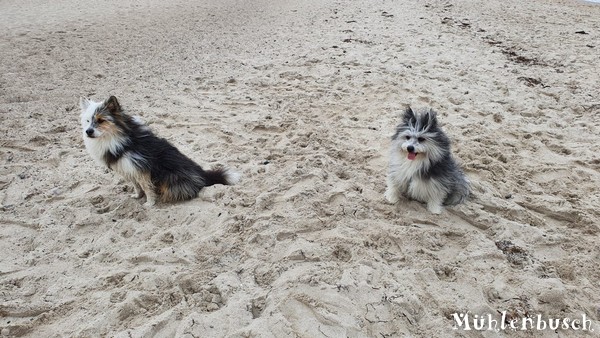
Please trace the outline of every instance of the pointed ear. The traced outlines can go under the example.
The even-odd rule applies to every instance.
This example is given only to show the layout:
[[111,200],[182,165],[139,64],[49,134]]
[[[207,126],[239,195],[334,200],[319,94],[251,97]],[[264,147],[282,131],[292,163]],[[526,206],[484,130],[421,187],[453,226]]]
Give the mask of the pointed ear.
[[115,96],[111,96],[104,102],[104,106],[111,114],[115,115],[120,113],[121,112],[121,108],[116,97]]
[[434,110],[430,109],[429,110],[424,116],[423,126],[426,126],[425,129],[433,129],[437,128],[437,114]]
[[403,117],[403,123],[405,124],[409,124],[410,121],[414,119],[415,119],[415,115],[413,111],[409,105],[404,112]]
[[79,102],[80,106],[82,112],[87,110],[88,106],[89,108],[90,100],[88,98],[80,97],[80,98]]

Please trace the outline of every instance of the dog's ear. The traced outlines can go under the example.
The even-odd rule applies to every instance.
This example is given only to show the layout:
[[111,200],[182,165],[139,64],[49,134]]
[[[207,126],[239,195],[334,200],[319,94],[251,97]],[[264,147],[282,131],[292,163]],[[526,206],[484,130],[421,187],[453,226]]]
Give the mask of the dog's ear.
[[430,109],[429,109],[426,114],[423,114],[422,117],[423,119],[422,124],[424,127],[424,129],[429,130],[437,128],[437,114],[434,110]]
[[105,109],[109,111],[110,114],[115,115],[119,114],[121,112],[121,108],[116,97],[114,96],[110,96],[104,103],[104,105]]
[[411,120],[413,120],[415,119],[415,115],[413,111],[409,105],[404,112],[403,117],[403,123],[405,124],[409,124]]
[[80,106],[82,112],[86,111],[89,106],[90,102],[91,101],[87,98],[81,97],[80,98],[79,102]]

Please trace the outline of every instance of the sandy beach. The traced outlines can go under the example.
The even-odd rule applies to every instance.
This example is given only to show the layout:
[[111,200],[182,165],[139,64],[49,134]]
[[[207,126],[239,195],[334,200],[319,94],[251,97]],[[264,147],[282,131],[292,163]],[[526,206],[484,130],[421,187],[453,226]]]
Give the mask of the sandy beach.
[[[0,0],[0,337],[593,337],[600,333],[600,5],[568,0],[444,1],[234,1],[78,1]],[[141,116],[157,134],[167,139],[204,167],[227,165],[243,175],[239,185],[207,187],[196,200],[147,208],[131,197],[132,185],[92,160],[84,147],[79,119],[79,96],[102,100],[114,94],[128,113]],[[432,216],[420,202],[405,200],[392,206],[383,199],[390,138],[405,106],[434,108],[453,143],[454,154],[472,183],[473,194],[468,202]],[[589,318],[595,331],[574,329],[509,331],[454,330],[456,313],[498,316],[503,311],[511,317]]]

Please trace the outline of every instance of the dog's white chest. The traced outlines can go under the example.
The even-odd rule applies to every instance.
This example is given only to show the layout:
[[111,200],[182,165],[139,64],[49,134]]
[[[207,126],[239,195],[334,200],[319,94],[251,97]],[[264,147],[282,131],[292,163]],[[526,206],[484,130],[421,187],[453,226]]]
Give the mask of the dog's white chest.
[[96,139],[91,139],[84,136],[84,142],[88,151],[94,160],[103,166],[108,165],[110,169],[115,171],[127,179],[134,179],[140,175],[140,163],[144,160],[141,156],[133,152],[128,151],[124,153],[113,163],[106,163],[105,156],[108,152],[117,153],[122,145],[113,139],[106,140]]
[[408,189],[409,185],[414,184],[416,179],[418,179],[418,173],[423,165],[422,160],[409,160],[401,158],[396,154],[391,157],[390,166],[390,175],[398,186],[402,188],[402,190]]
[[400,192],[407,195],[413,199],[425,202],[442,197],[444,193],[442,188],[437,180],[429,178],[423,178],[420,173],[427,164],[425,161],[420,159],[410,160],[402,158],[396,154],[391,155],[390,170],[390,178],[395,186],[400,190]]
[[102,143],[104,142],[98,142],[97,140],[91,139],[85,136],[84,134],[84,142],[86,149],[90,155],[94,160],[100,164],[105,165],[104,161],[103,160],[103,156],[107,150],[109,148]]
[[114,170],[125,178],[133,180],[140,175],[140,171],[137,166],[134,159],[131,157],[130,153],[127,153],[119,159],[114,163],[110,165],[110,168]]

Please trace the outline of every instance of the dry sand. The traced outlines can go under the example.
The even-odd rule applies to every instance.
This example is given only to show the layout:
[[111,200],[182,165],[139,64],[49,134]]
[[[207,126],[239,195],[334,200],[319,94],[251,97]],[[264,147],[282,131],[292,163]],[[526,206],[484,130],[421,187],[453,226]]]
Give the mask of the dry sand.
[[[585,313],[600,333],[600,210],[600,6],[567,0],[445,1],[215,1],[81,1],[3,0],[0,6],[0,334],[6,336],[51,337],[67,336],[88,337],[401,337],[496,336],[492,333],[452,331],[454,312],[527,314],[576,318]],[[142,116],[159,135],[167,138],[203,166],[229,165],[244,175],[240,185],[209,187],[197,200],[147,209],[128,196],[132,186],[93,162],[83,147],[79,122],[78,96],[100,100],[115,94],[130,113]],[[405,201],[394,207],[383,202],[389,141],[401,109],[406,105],[434,107],[453,142],[455,153],[473,183],[474,196],[468,203],[431,216],[419,202]],[[506,332],[507,336],[582,336],[581,332],[562,330],[558,332]]]

